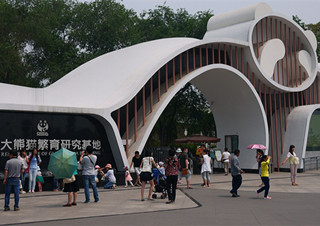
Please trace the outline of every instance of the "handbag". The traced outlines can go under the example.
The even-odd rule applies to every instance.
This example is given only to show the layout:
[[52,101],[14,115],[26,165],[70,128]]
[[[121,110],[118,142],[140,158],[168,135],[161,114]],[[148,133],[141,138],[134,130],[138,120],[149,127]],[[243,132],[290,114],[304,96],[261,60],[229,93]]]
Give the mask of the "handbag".
[[295,156],[294,159],[294,163],[295,165],[299,165],[299,157]]
[[183,168],[182,170],[182,174],[185,175],[189,174],[188,173],[188,169],[187,168]]
[[71,175],[73,176],[70,178],[64,178],[63,181],[65,184],[71,183],[75,181],[76,181],[76,179],[75,175]]

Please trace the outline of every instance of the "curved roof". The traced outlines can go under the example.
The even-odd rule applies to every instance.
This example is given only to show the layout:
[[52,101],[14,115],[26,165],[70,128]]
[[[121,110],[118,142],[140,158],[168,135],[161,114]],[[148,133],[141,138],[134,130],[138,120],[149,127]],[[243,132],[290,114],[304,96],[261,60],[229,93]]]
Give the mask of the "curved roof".
[[83,108],[106,108],[122,102],[122,100],[130,96],[134,96],[148,80],[168,59],[171,54],[188,45],[199,41],[198,39],[188,38],[171,38],[146,42],[105,54],[94,59],[82,65],[69,73],[53,84],[45,88],[39,89],[18,86],[5,84],[0,84],[0,96],[6,96],[6,99],[2,99],[0,103],[32,105],[68,107]]
[[[167,60],[168,55],[187,45],[198,41],[197,39],[187,38],[172,38],[168,39],[163,39],[147,42],[105,54],[88,62],[74,70],[55,83],[45,89],[44,96],[44,103],[50,103],[54,105],[63,104],[63,105],[80,107],[83,106],[94,108],[104,107],[107,108],[119,102],[124,98],[128,96],[134,96],[148,80]],[[55,101],[63,98],[63,103]],[[66,92],[69,96],[64,96]]]
[[139,44],[102,55],[82,65],[69,73],[53,84],[46,88],[38,89],[0,84],[0,95],[6,97],[0,100],[0,105],[9,104],[23,105],[30,109],[42,106],[49,108],[53,107],[70,108],[95,109],[103,109],[110,111],[119,108],[128,102],[132,97],[136,95],[143,86],[151,77],[158,70],[170,60],[178,54],[188,49],[196,46],[214,42],[229,43],[245,46],[252,52],[246,51],[246,54],[250,57],[249,61],[257,77],[270,83],[274,88],[283,89],[290,92],[299,90],[307,87],[289,88],[284,88],[267,78],[261,69],[257,60],[254,55],[251,39],[252,30],[255,24],[262,18],[269,15],[275,15],[267,4],[262,3],[257,5],[251,6],[228,13],[212,17],[208,23],[208,31],[202,40],[191,38],[173,38],[156,40]]

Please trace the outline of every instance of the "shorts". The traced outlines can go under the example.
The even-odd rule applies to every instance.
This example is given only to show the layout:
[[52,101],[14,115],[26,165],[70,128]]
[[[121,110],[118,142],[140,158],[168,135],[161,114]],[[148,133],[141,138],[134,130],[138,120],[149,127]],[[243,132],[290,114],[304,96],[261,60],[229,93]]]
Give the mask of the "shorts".
[[179,173],[178,178],[181,179],[182,177],[186,177],[186,180],[189,180],[191,177],[191,172],[188,168],[188,173],[185,175],[183,175],[182,171],[179,170]]
[[202,175],[203,180],[206,180],[210,182],[210,171],[205,171],[201,173]]
[[153,178],[153,177],[151,172],[142,172],[141,171],[140,176],[141,181],[145,181],[146,182],[154,179]]
[[134,167],[135,173],[138,175],[140,175],[141,171],[139,167]]

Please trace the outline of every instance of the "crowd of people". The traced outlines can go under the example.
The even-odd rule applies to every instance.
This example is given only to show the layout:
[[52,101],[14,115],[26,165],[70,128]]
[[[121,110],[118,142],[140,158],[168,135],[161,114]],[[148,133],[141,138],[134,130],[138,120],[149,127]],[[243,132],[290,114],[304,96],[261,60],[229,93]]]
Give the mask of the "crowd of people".
[[[126,166],[124,168],[125,187],[127,187],[128,183],[132,186],[141,186],[141,201],[145,201],[144,196],[144,192],[146,184],[150,184],[147,200],[153,200],[152,195],[154,188],[153,168],[166,178],[166,190],[168,197],[167,205],[175,202],[177,185],[180,183],[183,177],[186,179],[187,189],[191,189],[190,178],[191,180],[190,161],[187,147],[183,151],[179,148],[176,150],[170,149],[165,162],[156,163],[153,157],[151,151],[146,151],[143,158],[137,151],[133,158],[130,167]],[[84,189],[85,199],[84,203],[90,203],[90,193],[89,188],[91,187],[93,194],[94,202],[99,202],[99,196],[97,186],[99,179],[98,174],[105,183],[104,189],[115,189],[117,184],[115,173],[110,162],[102,168],[96,164],[97,160],[97,156],[93,154],[93,149],[89,145],[84,152],[82,151],[79,162],[79,167],[74,172],[72,177],[63,180],[64,188],[62,190],[68,194],[67,203],[62,206],[67,207],[76,206],[79,187],[79,181],[78,170],[82,170],[82,178]],[[26,193],[23,189],[27,172],[29,175],[29,192],[34,193],[37,182],[40,192],[43,181],[41,174],[38,180],[40,169],[41,159],[36,149],[34,149],[31,155],[27,156],[26,152],[22,151],[18,157],[16,150],[12,150],[9,155],[10,159],[6,162],[4,178],[5,190],[5,200],[4,211],[10,210],[9,204],[10,194],[13,190],[15,199],[14,210],[19,211],[19,193]],[[232,188],[230,192],[233,197],[239,197],[238,190],[242,183],[242,175],[243,171],[240,167],[239,157],[240,155],[240,150],[234,150],[232,156],[226,147],[221,157],[221,161],[224,165],[225,176],[229,174],[229,163],[230,165],[232,180]],[[270,183],[269,172],[270,156],[265,155],[263,151],[258,149],[256,157],[258,164],[259,173],[262,183],[257,191],[257,198],[264,190],[264,199],[272,199],[269,195]],[[201,152],[202,157],[200,161],[201,173],[203,180],[202,188],[210,187],[210,175],[212,172],[212,167],[213,160],[206,149],[203,146]],[[297,185],[296,181],[297,167],[299,160],[294,151],[295,147],[291,144],[287,157],[282,163],[283,166],[289,159],[291,175],[291,181],[293,186]],[[136,174],[136,180],[134,185],[130,170],[132,168]],[[54,184],[54,190],[58,186]],[[54,178],[55,182],[58,179]]]

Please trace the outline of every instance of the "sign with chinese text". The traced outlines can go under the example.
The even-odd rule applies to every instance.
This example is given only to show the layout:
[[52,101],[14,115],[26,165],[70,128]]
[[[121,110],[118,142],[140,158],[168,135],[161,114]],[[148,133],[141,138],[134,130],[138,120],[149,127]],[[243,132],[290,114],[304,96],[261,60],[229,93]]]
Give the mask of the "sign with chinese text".
[[36,148],[42,160],[41,169],[47,169],[48,162],[51,154],[63,147],[69,150],[77,153],[79,159],[80,152],[88,146],[92,146],[94,153],[98,158],[97,164],[104,166],[105,164],[110,163],[114,165],[114,160],[104,127],[98,120],[88,115],[72,114],[44,113],[28,112],[0,111],[0,170],[3,171],[6,160],[8,161],[9,151],[14,149],[18,151],[26,150],[28,155]]

